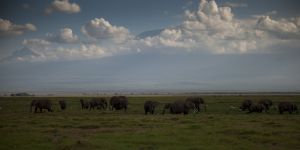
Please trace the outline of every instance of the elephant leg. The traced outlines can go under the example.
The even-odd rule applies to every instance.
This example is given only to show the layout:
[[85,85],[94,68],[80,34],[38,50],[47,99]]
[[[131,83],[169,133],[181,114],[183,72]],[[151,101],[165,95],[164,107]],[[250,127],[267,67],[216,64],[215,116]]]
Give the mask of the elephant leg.
[[154,114],[155,108],[152,109],[152,114]]
[[35,105],[35,109],[34,113],[37,113],[37,109],[38,109]]

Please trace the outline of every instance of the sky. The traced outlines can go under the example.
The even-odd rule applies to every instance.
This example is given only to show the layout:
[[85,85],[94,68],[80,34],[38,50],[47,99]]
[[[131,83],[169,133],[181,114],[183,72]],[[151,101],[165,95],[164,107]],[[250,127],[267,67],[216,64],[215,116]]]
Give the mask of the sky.
[[85,91],[175,91],[252,91],[263,92],[267,91],[284,92],[300,92],[300,68],[300,8],[300,1],[296,0],[165,0],[126,0],[91,0],[87,1],[79,0],[1,0],[0,8],[0,92],[26,92]]

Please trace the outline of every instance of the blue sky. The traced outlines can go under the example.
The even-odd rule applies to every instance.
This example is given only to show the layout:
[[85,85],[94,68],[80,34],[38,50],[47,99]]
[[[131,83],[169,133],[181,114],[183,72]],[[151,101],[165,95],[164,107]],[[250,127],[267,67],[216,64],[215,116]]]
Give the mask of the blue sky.
[[[157,89],[166,90],[208,91],[300,91],[299,65],[300,13],[300,2],[296,0],[218,0],[214,1],[182,0],[158,0],[154,1],[140,0],[130,0],[126,1],[116,0],[91,0],[87,1],[71,0],[25,0],[21,1],[3,0],[0,4],[0,71],[1,92],[16,91],[39,91],[45,92],[57,89],[65,91],[96,90],[153,90]],[[139,36],[142,32],[144,36]]]

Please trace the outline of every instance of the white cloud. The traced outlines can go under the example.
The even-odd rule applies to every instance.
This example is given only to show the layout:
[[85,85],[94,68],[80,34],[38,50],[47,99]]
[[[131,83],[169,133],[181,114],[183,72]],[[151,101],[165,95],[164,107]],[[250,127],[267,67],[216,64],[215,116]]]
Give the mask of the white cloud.
[[[183,23],[177,27],[166,29],[160,35],[145,38],[141,40],[146,46],[157,47],[164,46],[176,48],[180,48],[190,50],[201,51],[218,54],[233,53],[246,53],[267,52],[263,49],[268,49],[267,47],[272,45],[273,42],[277,42],[281,43],[284,42],[275,38],[299,38],[299,18],[289,19],[273,20],[266,16],[259,19],[235,19],[230,7],[219,7],[214,0],[209,1],[205,0],[201,0],[198,10],[194,11],[189,10],[185,11],[185,17]],[[275,10],[270,14],[276,14]]]
[[37,29],[33,24],[29,23],[23,24],[25,25],[20,25],[14,24],[8,20],[2,19],[0,17],[0,36],[12,36],[21,35],[25,33],[23,32],[32,31],[36,31]]
[[147,47],[162,48],[169,47],[186,49],[188,50],[195,45],[194,40],[184,38],[181,30],[175,29],[166,29],[162,31],[158,36],[148,37],[140,40],[140,42]]
[[292,22],[293,20],[299,29],[300,27],[300,17],[295,17],[297,18],[292,18]]
[[49,7],[46,8],[45,12],[46,14],[50,14],[55,11],[56,11],[69,14],[78,13],[81,11],[80,6],[76,3],[70,3],[69,0],[54,0]]
[[72,29],[68,28],[62,28],[58,34],[54,34],[48,33],[47,32],[46,37],[42,38],[28,39],[23,40],[23,43],[21,43],[25,46],[34,47],[43,47],[48,46],[54,43],[63,44],[75,44],[79,42],[79,40],[78,36],[73,33]]
[[234,19],[234,15],[231,11],[231,7],[218,7],[215,1],[210,1],[202,0],[197,11],[189,11],[189,10],[185,12],[185,19],[181,25],[177,27],[169,29],[165,29],[161,34],[153,37],[144,39],[143,42],[148,46],[158,47],[159,44],[164,46],[176,48],[181,48],[189,50],[207,51],[211,53],[242,53],[247,52],[247,50],[256,48],[256,41],[248,38],[247,32],[238,21]]
[[42,39],[24,39],[22,44],[25,46],[34,47],[43,47],[51,44],[50,42]]
[[[184,19],[182,23],[175,27],[171,27],[160,30],[153,35],[144,36],[139,38],[132,35],[126,27],[113,25],[103,18],[96,18],[83,25],[81,29],[82,33],[93,39],[83,44],[70,28],[62,28],[59,33],[54,35],[49,34],[43,39],[36,39],[24,40],[23,44],[39,54],[38,57],[32,57],[38,60],[55,60],[62,59],[66,60],[87,59],[101,58],[120,54],[140,52],[151,50],[162,52],[169,51],[198,51],[213,54],[248,53],[267,53],[272,51],[275,45],[285,46],[291,44],[295,45],[296,41],[300,39],[299,31],[300,27],[300,17],[285,19],[272,19],[266,15],[259,16],[259,18],[241,19],[236,19],[230,7],[219,7],[215,1],[202,0],[199,5],[198,9],[193,11],[189,10],[185,11]],[[74,43],[72,44],[61,44],[63,43]],[[296,45],[291,47],[300,47]]]
[[236,8],[237,7],[248,7],[248,4],[244,3],[237,3],[229,2],[225,2],[223,5],[223,6],[228,7]]
[[286,19],[276,20],[271,19],[269,16],[264,16],[260,17],[257,23],[257,29],[265,31],[269,33],[274,36],[281,38],[300,38],[299,27],[296,22],[291,21]]
[[[41,61],[48,61],[65,60],[63,61],[70,60],[80,60],[93,59],[111,56],[121,53],[123,53],[127,50],[120,47],[103,47],[99,45],[95,44],[80,44],[68,47],[66,46],[51,44],[46,44],[38,46],[37,44],[41,44],[39,43],[35,43],[31,44],[30,45],[28,41],[25,45],[28,50],[29,48],[32,53],[26,53],[26,55],[20,55],[16,56],[15,52],[10,56],[4,59],[10,58],[14,58],[8,60],[12,61],[10,60],[21,61],[30,61],[34,62]],[[33,41],[36,42],[43,42],[41,41]],[[34,56],[29,56],[32,55]]]
[[73,33],[72,29],[68,28],[65,28],[61,29],[59,34],[58,35],[48,34],[46,35],[48,40],[52,42],[63,43],[75,43],[79,41],[79,40],[78,36]]
[[127,28],[120,26],[115,26],[110,24],[109,22],[102,18],[95,18],[84,25],[81,30],[84,34],[95,39],[102,40],[112,40],[115,42],[119,43],[124,42],[130,38],[131,36],[129,31]]

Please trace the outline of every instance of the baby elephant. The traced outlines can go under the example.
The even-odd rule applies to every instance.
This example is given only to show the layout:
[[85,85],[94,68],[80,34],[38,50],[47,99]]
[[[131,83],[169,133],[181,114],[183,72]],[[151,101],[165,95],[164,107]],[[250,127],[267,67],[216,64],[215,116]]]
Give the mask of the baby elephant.
[[52,104],[50,100],[32,100],[31,104],[30,105],[30,111],[32,111],[32,107],[34,107],[35,111],[34,111],[36,114],[37,110],[38,109],[39,109],[41,113],[43,109],[47,109],[49,113],[50,112],[53,112],[52,108]]
[[59,103],[61,110],[65,110],[67,105],[65,101],[64,100],[60,100]]
[[152,114],[154,114],[155,107],[158,105],[158,102],[154,101],[146,101],[144,104],[144,110],[146,115],[148,112]]
[[278,105],[278,109],[280,114],[284,114],[282,113],[286,111],[290,113],[288,114],[294,113],[292,112],[296,112],[298,113],[297,105],[289,102],[280,102]]

